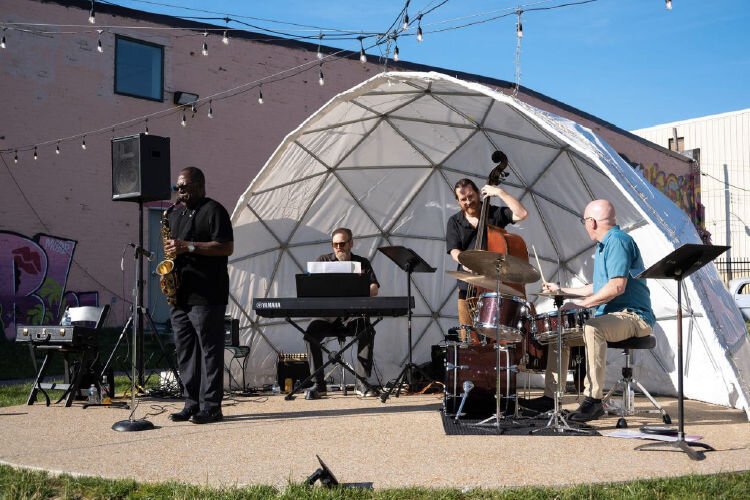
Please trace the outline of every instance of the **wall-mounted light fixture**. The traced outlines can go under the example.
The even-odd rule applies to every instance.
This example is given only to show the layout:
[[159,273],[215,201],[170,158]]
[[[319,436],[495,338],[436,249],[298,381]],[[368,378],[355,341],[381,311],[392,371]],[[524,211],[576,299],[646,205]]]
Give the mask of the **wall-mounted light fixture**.
[[198,94],[180,91],[175,91],[173,100],[175,105],[185,106],[186,105],[190,105],[194,103],[198,100],[199,96]]

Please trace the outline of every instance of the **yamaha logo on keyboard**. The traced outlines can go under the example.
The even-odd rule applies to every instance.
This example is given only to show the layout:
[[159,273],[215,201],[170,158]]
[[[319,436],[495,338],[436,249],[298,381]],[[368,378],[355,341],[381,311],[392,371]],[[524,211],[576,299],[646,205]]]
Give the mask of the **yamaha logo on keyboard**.
[[260,301],[256,303],[256,308],[259,309],[280,309],[281,307],[281,303],[277,301],[260,302]]

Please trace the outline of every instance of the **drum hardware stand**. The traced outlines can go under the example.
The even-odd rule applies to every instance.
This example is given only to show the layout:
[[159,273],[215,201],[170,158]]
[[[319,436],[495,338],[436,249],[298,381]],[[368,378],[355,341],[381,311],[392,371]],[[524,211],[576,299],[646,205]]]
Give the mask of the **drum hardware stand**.
[[557,309],[557,362],[558,366],[557,375],[557,386],[553,396],[554,404],[554,408],[546,426],[541,428],[530,431],[531,434],[550,428],[559,433],[570,432],[585,434],[589,434],[593,431],[586,429],[571,427],[565,418],[562,413],[560,401],[564,393],[566,381],[563,381],[563,373],[567,374],[567,366],[563,370],[562,361],[562,354],[563,342],[562,338],[563,328],[561,307],[563,303],[563,294],[554,295],[554,304]]
[[683,360],[682,331],[682,308],[681,304],[682,288],[682,280],[701,268],[729,249],[729,246],[719,246],[695,244],[686,244],[672,252],[646,270],[639,274],[636,278],[673,279],[677,282],[677,317],[678,385],[678,405],[679,423],[676,441],[666,442],[649,443],[638,446],[634,450],[654,450],[675,448],[686,453],[693,460],[705,460],[705,453],[700,450],[694,450],[690,447],[697,447],[712,451],[716,450],[708,444],[685,439],[684,424]]
[[473,425],[478,426],[493,426],[492,422],[494,421],[494,426],[500,428],[501,421],[508,420],[515,424],[520,417],[517,401],[517,396],[514,397],[514,415],[510,418],[504,415],[501,410],[501,394],[500,351],[504,352],[506,356],[505,370],[506,376],[506,400],[511,400],[510,394],[511,372],[518,372],[517,366],[511,366],[510,351],[514,346],[501,346],[500,341],[500,288],[501,260],[498,260],[495,267],[496,277],[496,297],[498,298],[496,306],[497,312],[495,320],[495,336],[496,342],[494,347],[496,352],[496,410],[495,414],[484,420]]
[[396,265],[407,273],[407,293],[409,304],[407,317],[408,351],[409,361],[397,376],[393,384],[388,390],[383,392],[380,397],[381,402],[385,403],[392,394],[395,388],[396,392],[396,397],[400,397],[401,387],[405,381],[408,385],[410,390],[412,389],[413,373],[415,370],[421,374],[425,380],[433,380],[422,369],[413,362],[412,329],[412,309],[411,276],[413,272],[435,273],[436,268],[432,267],[417,254],[412,249],[401,246],[384,246],[377,249],[394,262]]

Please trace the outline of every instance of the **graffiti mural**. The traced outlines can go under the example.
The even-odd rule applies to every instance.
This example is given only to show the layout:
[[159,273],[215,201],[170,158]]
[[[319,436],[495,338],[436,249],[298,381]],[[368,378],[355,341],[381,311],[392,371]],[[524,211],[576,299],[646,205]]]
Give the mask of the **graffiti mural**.
[[65,291],[77,241],[38,233],[31,238],[14,232],[0,231],[0,324],[6,340],[14,340],[16,324],[58,324],[63,311],[69,306],[88,305],[98,305],[98,292],[77,292]]
[[680,208],[687,213],[696,227],[703,227],[704,221],[703,208],[700,203],[700,186],[696,179],[696,174],[690,173],[687,175],[677,175],[660,169],[658,163],[646,165],[629,161],[632,167],[638,172],[650,183],[663,193]]

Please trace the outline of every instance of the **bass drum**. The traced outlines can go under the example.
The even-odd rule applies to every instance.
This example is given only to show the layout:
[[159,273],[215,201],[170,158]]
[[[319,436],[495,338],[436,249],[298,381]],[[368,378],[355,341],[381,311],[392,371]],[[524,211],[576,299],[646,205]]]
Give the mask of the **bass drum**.
[[[444,411],[447,416],[455,417],[461,404],[465,389],[469,389],[460,417],[484,418],[496,413],[495,397],[497,390],[495,344],[481,345],[468,345],[461,342],[446,345]],[[516,393],[516,372],[509,369],[513,364],[514,351],[513,347],[506,348],[501,346],[500,355],[500,409],[504,412],[512,411]]]

